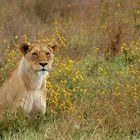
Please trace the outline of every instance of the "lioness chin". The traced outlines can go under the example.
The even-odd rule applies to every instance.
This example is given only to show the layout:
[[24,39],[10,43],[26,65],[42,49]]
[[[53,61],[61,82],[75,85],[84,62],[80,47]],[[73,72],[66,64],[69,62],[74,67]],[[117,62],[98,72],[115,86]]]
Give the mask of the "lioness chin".
[[20,107],[28,113],[35,113],[39,112],[44,113],[46,112],[46,92],[45,94],[46,88],[46,77],[51,68],[53,61],[54,53],[53,53],[56,47],[57,47],[56,44],[47,45],[42,43],[43,44],[33,44],[31,45],[26,43],[22,43],[20,47],[20,50],[22,54],[22,57],[17,67],[7,82],[4,83],[0,90],[0,115],[4,113],[7,109],[14,109],[14,110]]

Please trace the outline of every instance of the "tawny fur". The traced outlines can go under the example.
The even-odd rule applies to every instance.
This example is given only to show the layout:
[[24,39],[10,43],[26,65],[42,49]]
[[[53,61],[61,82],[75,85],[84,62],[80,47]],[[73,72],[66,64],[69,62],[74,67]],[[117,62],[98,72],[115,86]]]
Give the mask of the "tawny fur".
[[[3,114],[6,110],[7,109],[15,109],[20,107],[24,109],[26,113],[34,113],[38,112],[45,113],[46,111],[46,76],[48,76],[48,71],[50,70],[53,60],[53,47],[49,46],[44,47],[44,44],[30,45],[25,44],[21,45],[21,51],[23,54],[23,56],[19,63],[19,64],[8,81],[4,83],[0,90],[0,114]],[[43,62],[49,63],[44,67],[48,70],[46,71],[40,71],[42,68],[39,63],[42,63]]]

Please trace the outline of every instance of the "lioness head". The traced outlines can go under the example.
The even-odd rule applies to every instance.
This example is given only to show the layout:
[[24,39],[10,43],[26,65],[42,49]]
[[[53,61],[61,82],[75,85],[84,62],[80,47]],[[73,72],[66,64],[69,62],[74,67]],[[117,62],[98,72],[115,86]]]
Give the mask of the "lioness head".
[[41,74],[45,75],[51,68],[53,61],[54,53],[55,49],[56,51],[57,45],[56,43],[49,44],[47,45],[43,43],[33,44],[31,45],[27,43],[22,43],[20,47],[20,51],[22,52],[25,62],[26,67],[32,72],[33,72],[43,75]]

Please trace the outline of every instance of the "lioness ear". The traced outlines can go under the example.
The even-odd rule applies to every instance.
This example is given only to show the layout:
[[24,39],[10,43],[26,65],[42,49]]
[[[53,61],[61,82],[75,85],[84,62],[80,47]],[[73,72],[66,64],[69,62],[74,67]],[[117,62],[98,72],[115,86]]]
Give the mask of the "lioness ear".
[[58,43],[56,42],[52,43],[49,43],[48,45],[53,51],[57,51],[58,47]]
[[27,55],[26,54],[30,49],[30,44],[26,43],[22,43],[20,46],[20,50],[23,55]]

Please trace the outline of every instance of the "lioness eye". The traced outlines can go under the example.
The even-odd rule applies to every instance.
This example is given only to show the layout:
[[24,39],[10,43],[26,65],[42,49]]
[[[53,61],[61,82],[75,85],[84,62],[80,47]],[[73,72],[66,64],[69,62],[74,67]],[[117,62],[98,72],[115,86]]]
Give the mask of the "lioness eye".
[[37,55],[38,54],[34,52],[34,53],[31,54],[37,56]]
[[49,55],[51,53],[47,52],[46,55]]

